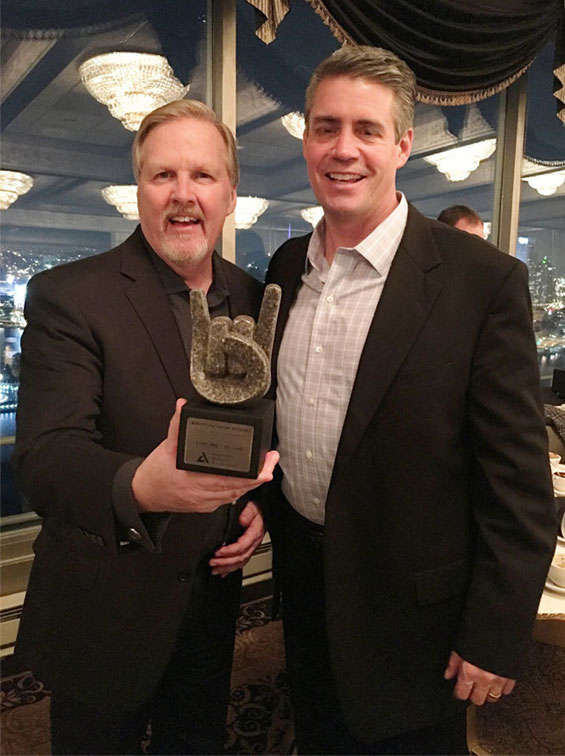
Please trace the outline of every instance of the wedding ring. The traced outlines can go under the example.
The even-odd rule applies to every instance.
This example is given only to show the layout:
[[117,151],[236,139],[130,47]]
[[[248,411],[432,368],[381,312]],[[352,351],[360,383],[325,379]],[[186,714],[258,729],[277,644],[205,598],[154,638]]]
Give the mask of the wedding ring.
[[491,692],[490,691],[487,695],[491,698],[495,700],[497,700],[501,698],[501,694],[494,694]]

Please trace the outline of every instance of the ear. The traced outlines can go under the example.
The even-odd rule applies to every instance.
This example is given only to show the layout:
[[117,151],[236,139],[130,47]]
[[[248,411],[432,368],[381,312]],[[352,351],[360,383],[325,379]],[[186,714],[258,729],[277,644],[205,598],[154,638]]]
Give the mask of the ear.
[[309,135],[308,131],[308,127],[306,125],[304,132],[303,131],[302,146],[302,151],[304,158],[306,158],[305,149],[306,151],[308,137]]
[[234,212],[236,206],[237,198],[237,187],[231,185],[230,190],[230,196],[228,204],[228,210],[225,216],[227,216]]
[[400,168],[405,165],[409,158],[411,152],[413,141],[413,129],[409,129],[400,139],[398,143],[398,153],[397,168]]

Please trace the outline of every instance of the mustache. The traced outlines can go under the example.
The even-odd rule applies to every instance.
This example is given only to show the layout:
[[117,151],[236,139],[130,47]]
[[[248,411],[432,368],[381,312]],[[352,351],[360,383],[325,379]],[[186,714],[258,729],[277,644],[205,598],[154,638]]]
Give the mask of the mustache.
[[204,220],[202,213],[194,206],[174,206],[166,209],[164,213],[165,220],[169,220],[174,217],[184,216],[195,220],[202,221]]

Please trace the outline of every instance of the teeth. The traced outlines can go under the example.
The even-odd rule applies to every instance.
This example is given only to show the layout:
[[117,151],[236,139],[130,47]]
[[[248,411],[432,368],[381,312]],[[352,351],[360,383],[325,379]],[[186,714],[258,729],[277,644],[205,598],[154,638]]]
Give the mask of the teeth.
[[359,174],[347,173],[328,173],[329,177],[333,180],[348,181],[358,180],[362,178]]
[[193,223],[199,223],[198,219],[186,216],[187,217],[181,216],[177,216],[169,218],[172,222]]

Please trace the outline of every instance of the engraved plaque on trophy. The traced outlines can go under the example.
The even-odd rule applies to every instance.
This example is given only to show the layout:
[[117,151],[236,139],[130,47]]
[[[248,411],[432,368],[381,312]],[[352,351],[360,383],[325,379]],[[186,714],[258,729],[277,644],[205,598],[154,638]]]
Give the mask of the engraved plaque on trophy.
[[196,471],[250,478],[257,478],[271,444],[274,413],[274,401],[264,397],[269,388],[271,379],[271,354],[281,295],[281,288],[276,283],[266,286],[257,323],[249,316],[241,315],[232,320],[228,317],[222,316],[210,319],[205,293],[200,290],[191,290],[190,297],[192,324],[192,343],[190,365],[191,381],[202,400],[189,402],[182,407],[177,456],[177,468]]

